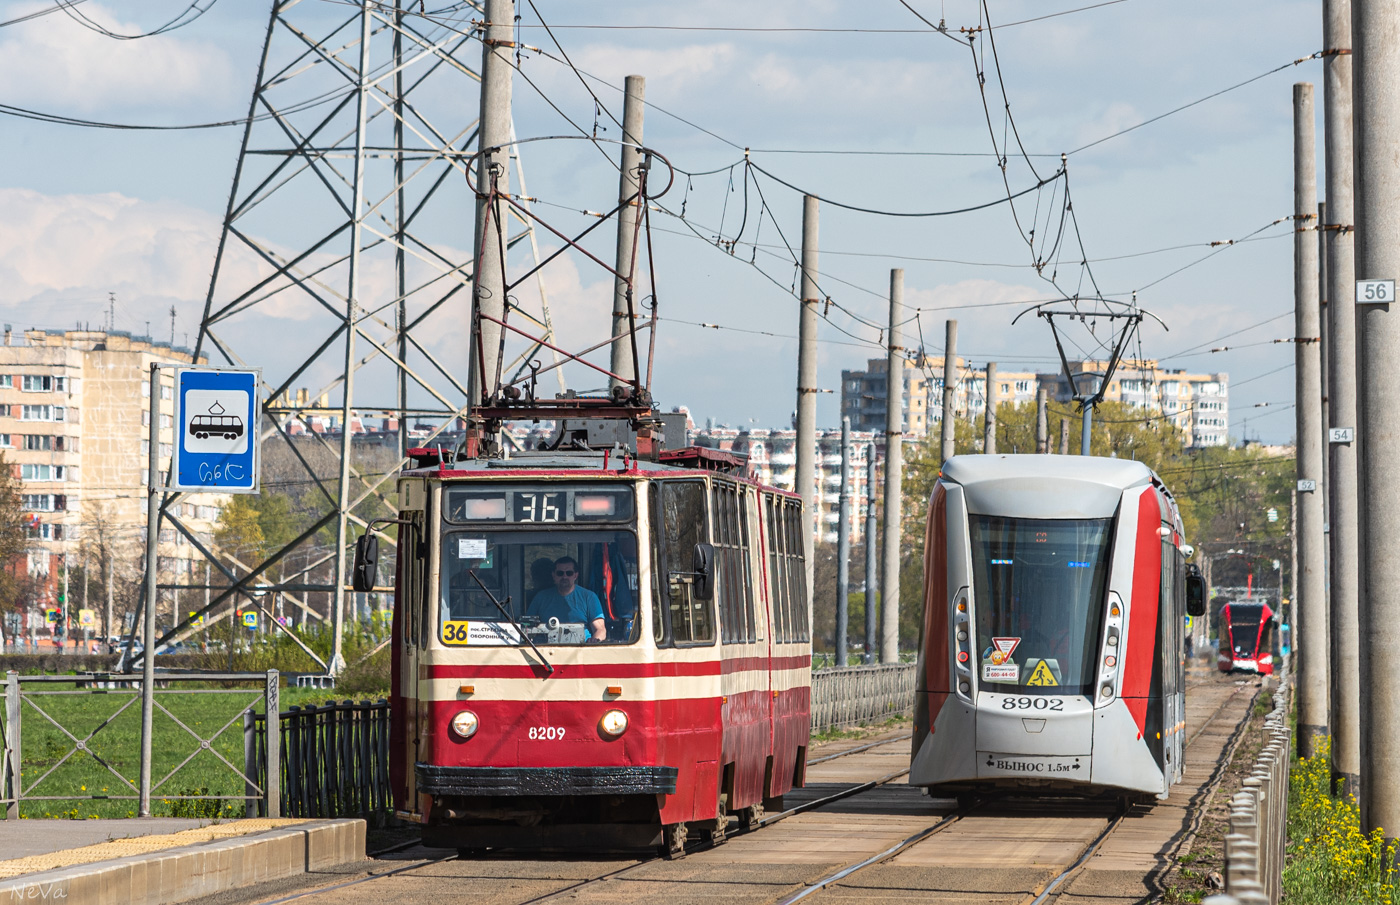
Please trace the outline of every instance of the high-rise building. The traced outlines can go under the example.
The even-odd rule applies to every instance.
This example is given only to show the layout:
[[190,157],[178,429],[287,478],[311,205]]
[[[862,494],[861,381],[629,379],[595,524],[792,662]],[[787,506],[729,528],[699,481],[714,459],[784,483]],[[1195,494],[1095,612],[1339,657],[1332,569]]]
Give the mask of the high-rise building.
[[[148,472],[151,363],[191,364],[191,351],[122,332],[77,329],[68,331],[29,330],[17,338],[7,325],[0,351],[0,444],[17,480],[29,542],[25,557],[10,569],[33,588],[21,626],[4,625],[6,635],[43,628],[43,608],[59,605],[68,570],[83,567],[95,580],[105,564],[91,560],[105,550],[121,562],[137,562],[144,546]],[[176,528],[164,527],[159,536],[158,559],[163,581],[189,579],[203,556]],[[187,494],[177,506],[179,519],[204,543],[208,545],[227,494]],[[161,467],[168,469],[173,439],[173,370],[162,370],[158,430]],[[71,629],[76,630],[83,594],[70,581],[65,605]],[[94,586],[88,593],[87,607],[98,614],[93,635],[101,631],[106,589]]]
[[[747,458],[750,477],[770,486],[795,492],[796,434],[795,430],[739,429],[720,426],[698,430],[691,434],[691,442],[695,445],[725,450]],[[816,487],[817,511],[812,514],[814,539],[820,542],[836,543],[839,520],[839,501],[841,486],[841,431],[837,429],[820,429],[817,433],[816,468]],[[866,471],[869,451],[878,437],[873,432],[853,430],[851,434],[851,536],[853,545],[863,543],[866,511]]]
[[[1228,444],[1228,375],[1224,373],[1194,373],[1160,368],[1154,360],[1127,360],[1116,369],[1104,398],[1157,412],[1183,430],[1188,447],[1222,446]],[[903,429],[906,437],[922,439],[934,434],[942,421],[943,357],[922,356],[916,360],[904,360],[903,395]],[[842,371],[842,414],[851,418],[853,427],[883,434],[886,414],[886,359],[869,359],[865,371]],[[1073,393],[1064,374],[999,370],[993,393],[999,405],[1034,401],[1039,387],[1047,387],[1051,398],[1062,404],[1073,403]],[[988,397],[985,368],[968,368],[964,359],[957,360],[959,379],[954,388],[954,410],[961,418],[978,419],[985,410]],[[1072,372],[1086,376],[1079,389],[1092,389],[1096,375],[1104,374],[1105,361],[1070,361]]]

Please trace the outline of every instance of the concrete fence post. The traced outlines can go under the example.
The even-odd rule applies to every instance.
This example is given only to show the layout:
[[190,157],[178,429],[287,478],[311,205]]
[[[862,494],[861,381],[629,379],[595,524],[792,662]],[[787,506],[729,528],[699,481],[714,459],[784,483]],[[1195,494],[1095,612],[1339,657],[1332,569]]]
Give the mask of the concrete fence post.
[[6,820],[16,820],[20,818],[20,800],[22,795],[21,716],[21,691],[19,674],[11,669],[6,675],[4,754],[6,758],[6,768],[0,771],[0,775],[8,774],[8,783],[0,783],[0,794],[11,800],[6,807]]
[[265,786],[266,806],[265,813],[268,818],[277,818],[281,816],[280,799],[281,772],[280,757],[280,728],[279,671],[271,668],[267,673],[265,690],[266,734],[266,779]]

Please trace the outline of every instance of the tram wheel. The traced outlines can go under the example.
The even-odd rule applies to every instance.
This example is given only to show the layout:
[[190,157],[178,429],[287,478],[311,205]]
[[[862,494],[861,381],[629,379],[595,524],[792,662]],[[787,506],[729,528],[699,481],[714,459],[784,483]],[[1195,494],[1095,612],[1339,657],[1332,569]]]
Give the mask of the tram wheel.
[[757,830],[760,826],[765,814],[764,804],[758,803],[743,809],[740,813],[740,822],[742,831],[747,832],[751,832]]
[[677,860],[685,856],[685,847],[688,837],[688,828],[684,822],[663,826],[663,840],[660,850],[661,856],[667,860]]
[[461,859],[469,859],[480,858],[488,853],[487,847],[458,847],[458,857]]

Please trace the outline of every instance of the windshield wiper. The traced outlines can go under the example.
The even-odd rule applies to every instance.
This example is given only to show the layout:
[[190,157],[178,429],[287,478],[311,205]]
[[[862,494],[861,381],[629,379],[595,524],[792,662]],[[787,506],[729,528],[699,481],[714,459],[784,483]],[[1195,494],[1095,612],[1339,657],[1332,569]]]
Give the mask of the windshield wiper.
[[[512,616],[508,610],[483,583],[477,575],[474,569],[468,568],[468,573],[497,608],[516,629],[519,634],[530,646],[547,669],[548,675],[552,676],[556,670],[535,644],[518,621]],[[506,602],[510,601],[509,595]]]

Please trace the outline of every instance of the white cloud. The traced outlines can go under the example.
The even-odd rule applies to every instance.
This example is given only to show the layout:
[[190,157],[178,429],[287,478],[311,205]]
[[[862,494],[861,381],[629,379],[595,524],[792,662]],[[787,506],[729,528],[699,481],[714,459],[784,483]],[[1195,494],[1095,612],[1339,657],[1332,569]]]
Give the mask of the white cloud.
[[[0,84],[4,84],[7,103],[88,114],[117,109],[156,108],[198,100],[202,106],[219,110],[244,91],[245,86],[235,86],[230,59],[221,47],[208,41],[189,40],[175,33],[145,39],[124,41],[111,39],[58,13],[11,29],[0,43]],[[138,33],[153,23],[132,23],[98,3],[84,3],[82,12],[116,33]],[[15,15],[43,7],[10,7]]]

